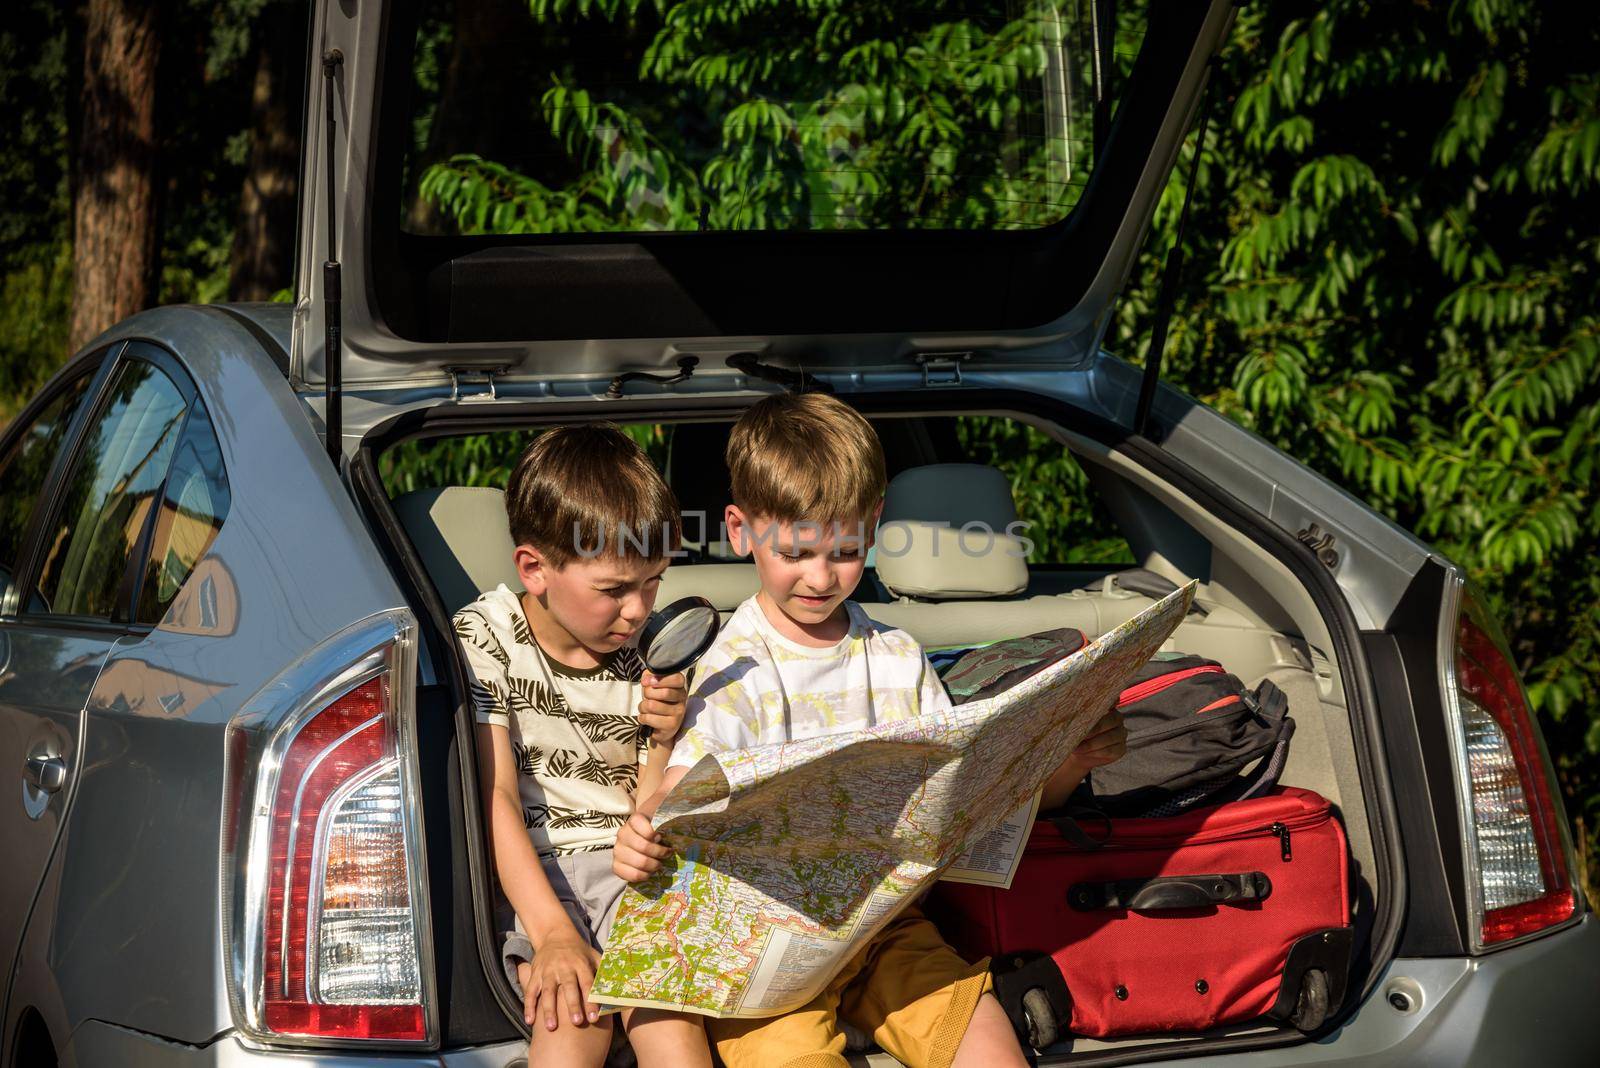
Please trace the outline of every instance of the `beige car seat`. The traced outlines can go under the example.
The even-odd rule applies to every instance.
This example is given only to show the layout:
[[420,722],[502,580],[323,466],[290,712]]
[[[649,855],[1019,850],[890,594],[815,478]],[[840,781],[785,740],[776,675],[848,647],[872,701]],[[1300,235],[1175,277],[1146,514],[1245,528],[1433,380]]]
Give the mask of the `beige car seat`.
[[392,503],[397,515],[422,560],[448,612],[453,613],[483,592],[504,583],[514,589],[521,588],[513,562],[514,545],[509,532],[503,491],[497,488],[460,486],[416,490],[397,497]]
[[904,629],[928,648],[943,648],[986,643],[1065,626],[1076,627],[1093,638],[1129,618],[1150,603],[1149,598],[1127,595],[1107,599],[1086,591],[1030,596],[1024,526],[1019,526],[1007,478],[995,468],[972,464],[938,464],[904,470],[889,483],[874,553],[877,577],[895,600],[867,607],[871,617]]

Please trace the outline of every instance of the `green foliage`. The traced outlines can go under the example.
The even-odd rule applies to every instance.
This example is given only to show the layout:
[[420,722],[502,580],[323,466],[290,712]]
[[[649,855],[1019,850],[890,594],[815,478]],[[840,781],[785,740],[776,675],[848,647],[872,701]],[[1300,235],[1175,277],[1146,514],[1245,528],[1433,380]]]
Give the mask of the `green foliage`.
[[960,417],[957,426],[958,437],[971,462],[996,466],[1008,476],[1019,515],[1033,523],[1025,535],[1035,544],[1029,562],[1085,564],[1135,564],[1131,549],[1101,505],[1081,466],[1061,445],[1036,428],[1004,417]]
[[0,317],[0,427],[4,426],[55,368],[56,360],[41,359],[39,354],[58,353],[65,348],[72,280],[71,247],[65,243],[34,248],[32,259],[15,263],[0,279],[0,307],[6,310]]
[[0,30],[0,112],[6,116],[7,137],[0,141],[0,426],[4,425],[59,363],[65,342],[71,285],[70,210],[66,160],[66,109],[63,85],[68,72],[65,14],[59,5],[48,0],[26,0],[13,6]]
[[[467,233],[593,232],[607,230],[1037,226],[1065,215],[1085,177],[1070,155],[1084,146],[1079,112],[1064,117],[1065,127],[1041,136],[1048,42],[1083,29],[1078,0],[1019,5],[1010,21],[977,18],[971,4],[940,0],[891,5],[850,0],[752,0],[748,3],[531,0],[530,13],[569,35],[552,56],[635,37],[645,40],[635,68],[597,86],[585,85],[577,63],[552,57],[551,84],[538,93],[537,110],[571,167],[548,163],[537,175],[468,152],[434,163],[422,174],[417,193]],[[433,62],[417,74],[424,111],[439,82]],[[1084,87],[1087,67],[1060,74]]]
[[52,244],[66,236],[59,223],[68,206],[65,141],[66,121],[65,94],[61,91],[68,69],[64,12],[53,0],[26,0],[13,6],[0,30],[0,112],[5,113],[8,135],[0,144],[0,265],[10,267],[18,257],[29,260],[37,246]]
[[[1269,3],[1244,7],[1219,67],[1227,121],[1213,125],[1201,152],[1184,290],[1168,345],[1166,375],[1427,537],[1481,581],[1517,658],[1593,857],[1600,802],[1600,505],[1595,493],[1600,449],[1600,196],[1600,76],[1593,62],[1600,24],[1579,8],[1514,0],[1384,8],[1355,0],[1321,4]],[[1191,157],[1187,151],[1158,211],[1155,234],[1118,313],[1115,347],[1142,357],[1149,312]]]
[[422,439],[405,442],[387,451],[381,458],[380,472],[390,497],[419,489],[454,485],[505,488],[520,453],[537,436],[536,432],[504,432],[442,439]]
[[[521,454],[543,431],[515,431],[407,441],[385,452],[380,461],[380,474],[390,497],[418,489],[454,485],[505,488]],[[665,470],[671,427],[653,424],[626,424],[620,428],[641,446],[659,470]]]
[[[0,113],[7,115],[6,136],[0,140],[0,427],[65,359],[72,286],[72,208],[69,184],[69,110],[79,96],[81,36],[68,36],[73,9],[50,0],[24,0],[12,6],[0,31]],[[158,156],[164,166],[158,301],[205,303],[226,298],[231,243],[250,121],[251,33],[269,5],[305,5],[304,0],[172,0],[163,4],[163,47],[157,96]]]

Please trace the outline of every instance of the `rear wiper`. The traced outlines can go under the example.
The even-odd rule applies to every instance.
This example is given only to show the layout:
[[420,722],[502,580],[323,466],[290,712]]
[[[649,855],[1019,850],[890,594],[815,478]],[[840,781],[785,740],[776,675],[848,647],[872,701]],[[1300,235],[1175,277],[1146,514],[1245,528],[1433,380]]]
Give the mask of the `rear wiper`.
[[811,392],[835,393],[834,387],[803,370],[794,370],[760,362],[755,353],[747,352],[731,355],[726,360],[726,364],[739,372],[748,376],[776,383],[796,392]]

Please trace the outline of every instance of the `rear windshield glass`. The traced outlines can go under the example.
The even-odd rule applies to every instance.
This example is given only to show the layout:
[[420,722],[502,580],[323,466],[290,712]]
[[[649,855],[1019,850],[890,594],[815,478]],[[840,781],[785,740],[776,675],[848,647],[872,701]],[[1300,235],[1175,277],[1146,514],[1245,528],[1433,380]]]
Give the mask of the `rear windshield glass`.
[[697,230],[1016,229],[1054,224],[1072,212],[1094,161],[1095,129],[1105,129],[1114,92],[1143,42],[1143,4],[1070,0],[424,0],[413,52],[401,209],[401,228],[415,234],[541,234]]

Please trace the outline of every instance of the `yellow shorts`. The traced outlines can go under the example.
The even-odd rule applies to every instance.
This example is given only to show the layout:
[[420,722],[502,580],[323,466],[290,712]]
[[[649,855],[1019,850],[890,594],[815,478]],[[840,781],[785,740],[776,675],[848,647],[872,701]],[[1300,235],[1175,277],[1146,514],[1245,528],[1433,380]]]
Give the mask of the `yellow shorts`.
[[913,906],[898,916],[856,955],[816,998],[801,1008],[784,1015],[760,1019],[706,1019],[707,1035],[727,1068],[831,1068],[846,1064],[840,1018],[874,1037],[881,1047],[911,1068],[949,1068],[981,996],[993,988],[987,960],[970,965],[944,942],[936,927]]

